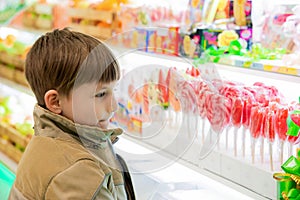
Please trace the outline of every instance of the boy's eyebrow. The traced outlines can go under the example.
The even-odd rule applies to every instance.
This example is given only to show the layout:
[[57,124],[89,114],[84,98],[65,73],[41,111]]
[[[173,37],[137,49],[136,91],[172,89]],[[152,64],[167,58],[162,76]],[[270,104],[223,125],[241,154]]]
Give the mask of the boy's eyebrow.
[[108,89],[109,87],[106,85],[100,84],[96,87],[96,91],[99,91],[104,89]]

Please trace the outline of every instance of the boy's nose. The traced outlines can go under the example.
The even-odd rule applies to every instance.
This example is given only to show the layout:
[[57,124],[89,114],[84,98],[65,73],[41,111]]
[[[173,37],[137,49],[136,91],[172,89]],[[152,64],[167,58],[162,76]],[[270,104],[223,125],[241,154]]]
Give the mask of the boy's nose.
[[110,113],[114,112],[118,109],[118,105],[117,100],[115,96],[116,95],[112,95],[112,96],[109,108],[110,110],[109,111]]

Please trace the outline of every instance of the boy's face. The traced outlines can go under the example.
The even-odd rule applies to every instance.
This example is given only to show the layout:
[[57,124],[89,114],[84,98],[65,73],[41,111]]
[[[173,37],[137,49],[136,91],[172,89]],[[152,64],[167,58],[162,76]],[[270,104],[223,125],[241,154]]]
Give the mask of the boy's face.
[[109,120],[117,109],[117,102],[115,96],[114,91],[117,81],[106,83],[86,83],[71,91],[69,98],[65,97],[60,98],[60,104],[62,108],[62,115],[75,122],[79,124],[93,126],[97,126],[103,129],[107,129],[109,122]]

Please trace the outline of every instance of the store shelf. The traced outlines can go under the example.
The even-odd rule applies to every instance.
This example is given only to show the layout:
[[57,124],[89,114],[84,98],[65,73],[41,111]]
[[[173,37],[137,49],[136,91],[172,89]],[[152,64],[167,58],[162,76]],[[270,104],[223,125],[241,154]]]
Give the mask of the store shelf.
[[[254,62],[249,59],[238,56],[225,56],[220,58],[220,61],[216,63],[211,62],[206,64],[213,64],[217,66],[227,66],[230,71],[232,69],[228,67],[232,67],[234,71],[238,71],[244,73],[254,73],[259,72],[257,73],[263,72],[263,76],[268,76],[270,73],[272,77],[275,74],[279,74],[281,78],[288,80],[290,76],[294,80],[299,81],[300,73],[300,66],[296,67],[285,66],[281,60],[263,60]],[[129,54],[135,54],[138,56],[144,56],[150,58],[150,60],[155,59],[163,60],[167,60],[171,63],[177,63],[175,64],[181,63],[186,67],[190,67],[188,66],[194,65],[194,60],[190,58],[184,57],[167,55],[163,54],[153,53],[146,52],[138,49],[133,49],[118,47],[110,44],[110,48],[115,52],[118,57],[123,57]],[[144,61],[147,59],[146,57]]]

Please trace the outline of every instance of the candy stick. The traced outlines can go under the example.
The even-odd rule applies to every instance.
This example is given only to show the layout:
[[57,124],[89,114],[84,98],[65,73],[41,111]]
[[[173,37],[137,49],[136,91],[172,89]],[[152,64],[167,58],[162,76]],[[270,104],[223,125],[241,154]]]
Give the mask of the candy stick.
[[204,143],[205,135],[205,118],[202,118],[202,134],[201,132],[202,136],[202,145]]
[[237,156],[237,134],[239,127],[240,129],[242,117],[243,103],[241,99],[242,98],[235,98],[233,102],[231,116],[231,120],[234,127],[234,156]]
[[228,126],[227,126],[225,130],[227,132],[225,133],[226,135],[225,141],[226,139],[225,143],[226,141],[226,149],[228,149],[228,141],[229,129],[232,127]]
[[260,153],[261,163],[265,162],[264,161],[264,137],[262,137],[264,136],[260,137],[260,144],[261,142],[260,149]]

